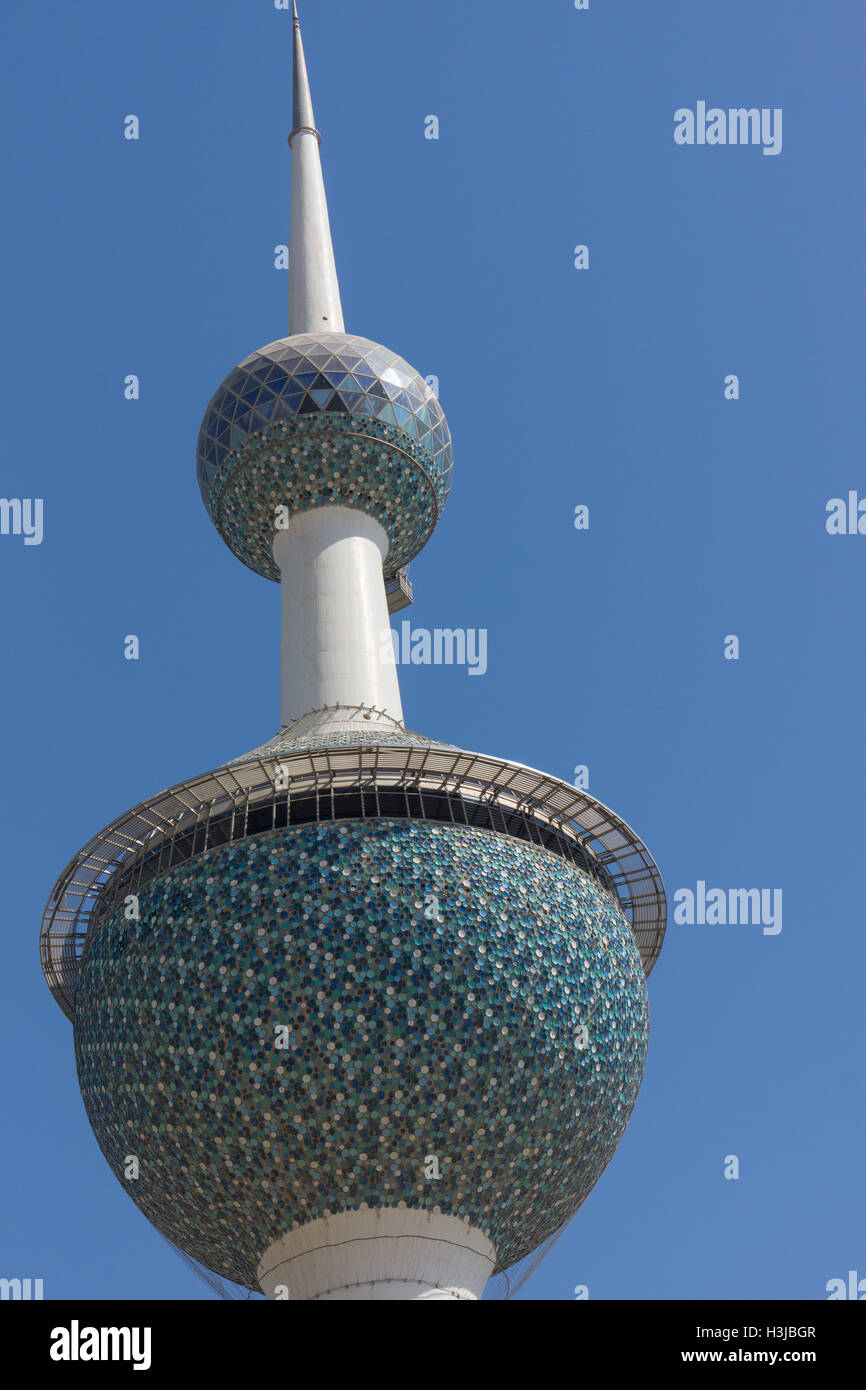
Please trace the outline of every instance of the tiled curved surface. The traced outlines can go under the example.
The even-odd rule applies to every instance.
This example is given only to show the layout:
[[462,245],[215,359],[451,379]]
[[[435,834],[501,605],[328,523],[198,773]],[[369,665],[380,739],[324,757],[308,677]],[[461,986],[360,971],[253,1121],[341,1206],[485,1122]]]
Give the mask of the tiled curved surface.
[[[92,1126],[112,1169],[150,1220],[188,1253],[223,1276],[252,1286],[257,1259],[286,1230],[329,1212],[400,1204],[462,1216],[489,1235],[505,1267],[533,1250],[580,1205],[610,1160],[629,1117],[642,1077],[648,1033],[647,997],[640,959],[628,922],[598,882],[539,847],[468,827],[381,820],[328,823],[279,831],[222,847],[149,883],[141,892],[139,922],[126,921],[122,910],[101,924],[84,957],[76,1003],[75,1036],[80,1085]],[[141,1163],[139,1180],[124,1180],[124,1161],[134,1153]],[[291,1029],[289,1050],[275,1049],[276,1025]],[[437,1156],[442,1178],[424,1179],[427,1155]]]

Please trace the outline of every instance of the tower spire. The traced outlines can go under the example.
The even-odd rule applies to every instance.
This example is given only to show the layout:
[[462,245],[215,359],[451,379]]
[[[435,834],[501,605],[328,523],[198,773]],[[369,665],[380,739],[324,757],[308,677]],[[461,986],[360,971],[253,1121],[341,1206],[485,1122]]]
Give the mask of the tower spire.
[[322,138],[316,127],[297,6],[293,0],[293,127],[288,139],[292,152],[292,180],[289,267],[290,297],[290,335],[345,331],[319,148]]
[[322,140],[316,128],[311,95],[296,0],[293,0],[293,130],[289,140],[301,129],[311,130]]

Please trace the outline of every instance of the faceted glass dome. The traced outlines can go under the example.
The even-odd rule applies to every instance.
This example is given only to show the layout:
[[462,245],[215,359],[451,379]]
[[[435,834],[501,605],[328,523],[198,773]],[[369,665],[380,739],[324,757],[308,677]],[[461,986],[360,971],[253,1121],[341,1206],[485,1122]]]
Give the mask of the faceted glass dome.
[[209,403],[200,432],[197,453],[198,481],[206,503],[216,472],[225,458],[251,435],[267,429],[274,422],[312,415],[329,414],[374,419],[400,429],[428,455],[440,508],[449,490],[453,460],[451,437],[445,416],[433,391],[416,370],[397,354],[363,337],[334,333],[298,335],[273,342],[252,354],[230,373]]

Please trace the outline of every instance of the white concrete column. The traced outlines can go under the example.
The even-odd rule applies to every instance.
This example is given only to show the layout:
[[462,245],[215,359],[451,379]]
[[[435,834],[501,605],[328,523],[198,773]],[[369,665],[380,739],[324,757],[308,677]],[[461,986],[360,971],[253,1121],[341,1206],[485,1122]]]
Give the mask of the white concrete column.
[[287,530],[277,532],[272,551],[281,573],[282,632],[281,673],[281,722],[283,727],[314,709],[335,705],[374,706],[402,724],[403,717],[382,568],[388,545],[387,535],[379,523],[363,512],[339,506],[329,506],[291,516]]
[[384,1208],[345,1213],[314,1220],[284,1236],[265,1252],[256,1271],[262,1289],[271,1299],[303,1301],[362,1300],[366,1301],[447,1300],[478,1301],[496,1265],[496,1250],[486,1236],[459,1218],[417,1210]]

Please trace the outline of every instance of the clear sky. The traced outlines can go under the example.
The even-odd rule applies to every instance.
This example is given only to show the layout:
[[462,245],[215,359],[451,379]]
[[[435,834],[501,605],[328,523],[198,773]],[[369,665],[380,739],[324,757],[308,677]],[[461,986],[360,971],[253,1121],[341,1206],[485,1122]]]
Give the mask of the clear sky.
[[[413,566],[412,626],[487,629],[488,669],[400,667],[406,724],[432,736],[573,778],[576,764],[589,766],[590,791],[634,826],[653,852],[668,888],[782,889],[782,927],[672,924],[650,987],[652,1032],[646,1078],[629,1129],[607,1173],[520,1297],[568,1300],[579,1283],[595,1298],[824,1298],[827,1280],[866,1268],[863,1216],[864,536],[826,533],[827,500],[866,490],[863,444],[864,9],[853,0],[818,6],[802,0],[592,0],[584,13],[569,0],[304,0],[302,13],[348,329],[385,343],[439,381],[455,442],[455,486],[437,533]],[[197,1298],[206,1294],[116,1183],[92,1137],[76,1085],[71,1029],[43,985],[36,948],[41,912],[57,874],[95,831],[144,797],[261,744],[278,729],[279,589],[241,566],[218,537],[199,500],[193,463],[198,426],[210,396],[237,360],[287,332],[287,273],[274,269],[274,247],[288,240],[289,18],[268,0],[90,0],[86,6],[8,0],[2,10],[4,496],[44,499],[43,543],[1,534],[3,911],[0,1276],[45,1278],[45,1297]],[[782,148],[675,144],[674,111],[697,106],[783,110]],[[140,637],[140,661],[123,659],[125,635]],[[140,140],[122,138],[126,115],[140,116]],[[140,376],[140,400],[123,399],[128,373]],[[589,247],[589,269],[575,270],[575,246]],[[590,507],[589,530],[573,526],[578,505]],[[728,375],[739,376],[739,400],[724,399]],[[439,140],[424,138],[428,115],[440,118]],[[739,1158],[739,1180],[723,1177],[728,1155]],[[730,635],[740,638],[739,661],[723,656]]]

